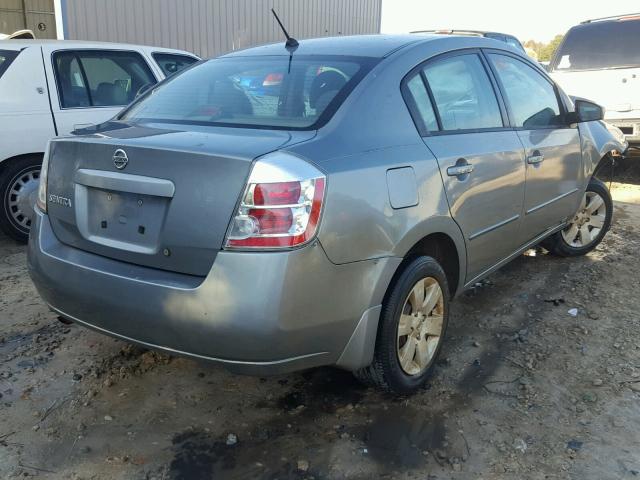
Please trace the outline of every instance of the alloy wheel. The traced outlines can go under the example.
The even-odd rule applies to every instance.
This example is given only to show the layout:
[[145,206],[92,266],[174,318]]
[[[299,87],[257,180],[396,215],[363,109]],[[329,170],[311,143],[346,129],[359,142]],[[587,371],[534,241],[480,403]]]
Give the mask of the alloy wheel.
[[581,248],[586,247],[596,240],[601,231],[604,226],[606,218],[606,205],[604,200],[598,193],[591,191],[587,191],[584,196],[578,211],[566,228],[562,232],[562,237],[569,246],[577,248]]
[[397,330],[397,355],[402,370],[409,375],[418,375],[425,371],[431,363],[435,355],[443,333],[444,307],[444,298],[442,290],[436,279],[432,277],[427,277],[418,281],[411,290],[404,303]]

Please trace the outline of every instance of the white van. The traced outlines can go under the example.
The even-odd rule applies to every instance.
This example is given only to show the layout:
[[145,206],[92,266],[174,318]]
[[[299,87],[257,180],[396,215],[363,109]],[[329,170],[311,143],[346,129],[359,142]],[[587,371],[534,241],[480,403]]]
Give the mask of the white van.
[[48,140],[55,136],[68,134],[77,129],[106,121],[113,117],[141,91],[185,67],[199,60],[195,55],[183,51],[143,46],[107,43],[45,40],[0,40],[0,229],[17,240],[26,241],[31,223],[32,201],[31,197],[37,186],[43,154]]
[[586,21],[569,29],[549,66],[550,74],[568,94],[589,99],[605,107],[605,121],[619,128],[629,143],[640,144],[640,14],[634,14]]

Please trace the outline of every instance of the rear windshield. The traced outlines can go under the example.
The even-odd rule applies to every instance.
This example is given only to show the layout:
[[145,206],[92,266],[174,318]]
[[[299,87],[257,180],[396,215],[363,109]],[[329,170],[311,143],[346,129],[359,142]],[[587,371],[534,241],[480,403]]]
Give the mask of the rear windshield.
[[607,21],[584,24],[573,28],[569,31],[554,58],[552,69],[560,71],[567,71],[635,67],[640,66],[640,19],[632,20]]
[[356,84],[372,66],[372,58],[333,56],[294,56],[233,57],[210,60],[179,73],[146,95],[122,114],[121,119],[137,122],[161,122],[275,129],[314,129],[326,122]]
[[2,76],[12,62],[17,56],[19,52],[15,51],[7,50],[0,50],[0,78]]

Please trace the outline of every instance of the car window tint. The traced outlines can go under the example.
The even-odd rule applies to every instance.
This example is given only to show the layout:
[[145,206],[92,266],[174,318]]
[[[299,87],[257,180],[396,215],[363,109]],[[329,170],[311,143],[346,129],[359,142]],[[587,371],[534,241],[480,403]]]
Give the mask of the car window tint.
[[561,113],[557,97],[553,85],[538,72],[523,62],[508,56],[496,54],[489,54],[504,89],[506,99],[509,104],[515,126],[527,128],[541,128],[561,125]]
[[81,51],[77,53],[84,69],[91,94],[92,104],[96,106],[118,106],[125,105],[131,102],[140,88],[156,82],[147,64],[141,56],[135,52],[107,51],[93,51],[87,52]]
[[157,83],[148,65],[141,55],[135,52],[116,51],[80,50],[76,51],[57,52],[54,57],[54,62],[58,84],[61,96],[61,103],[64,108],[95,106],[124,106],[131,102],[142,87]]
[[243,126],[259,128],[304,129],[312,128],[327,109],[331,113],[365,73],[371,60],[354,57],[326,57],[316,55],[292,57],[284,56],[270,57],[237,57],[221,58],[201,63],[164,83],[126,112],[123,118],[128,120],[155,121],[228,126]]
[[432,92],[441,121],[442,130],[458,130],[502,127],[503,124],[498,103],[490,81],[479,57],[473,54],[447,58],[430,63],[423,69]]
[[76,56],[73,52],[62,52],[55,55],[55,73],[59,91],[61,106],[64,108],[70,108],[89,107],[91,103],[79,62]]
[[0,77],[6,72],[9,66],[16,57],[19,52],[15,51],[4,50],[0,50]]
[[417,111],[424,125],[428,131],[437,131],[438,129],[437,121],[433,107],[424,83],[420,75],[414,75],[406,84],[411,95]]
[[195,58],[185,55],[162,53],[153,53],[152,56],[163,72],[167,78],[199,60]]

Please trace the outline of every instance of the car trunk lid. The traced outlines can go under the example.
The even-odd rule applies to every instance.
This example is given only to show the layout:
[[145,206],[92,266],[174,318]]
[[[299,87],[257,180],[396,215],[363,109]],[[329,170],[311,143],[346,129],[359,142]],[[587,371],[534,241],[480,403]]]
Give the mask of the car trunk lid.
[[48,212],[54,233],[61,242],[83,250],[130,263],[205,277],[222,246],[229,223],[249,173],[253,159],[287,145],[313,137],[313,132],[294,132],[190,126],[188,131],[164,125],[117,125],[87,135],[58,140],[52,145],[48,185]]

